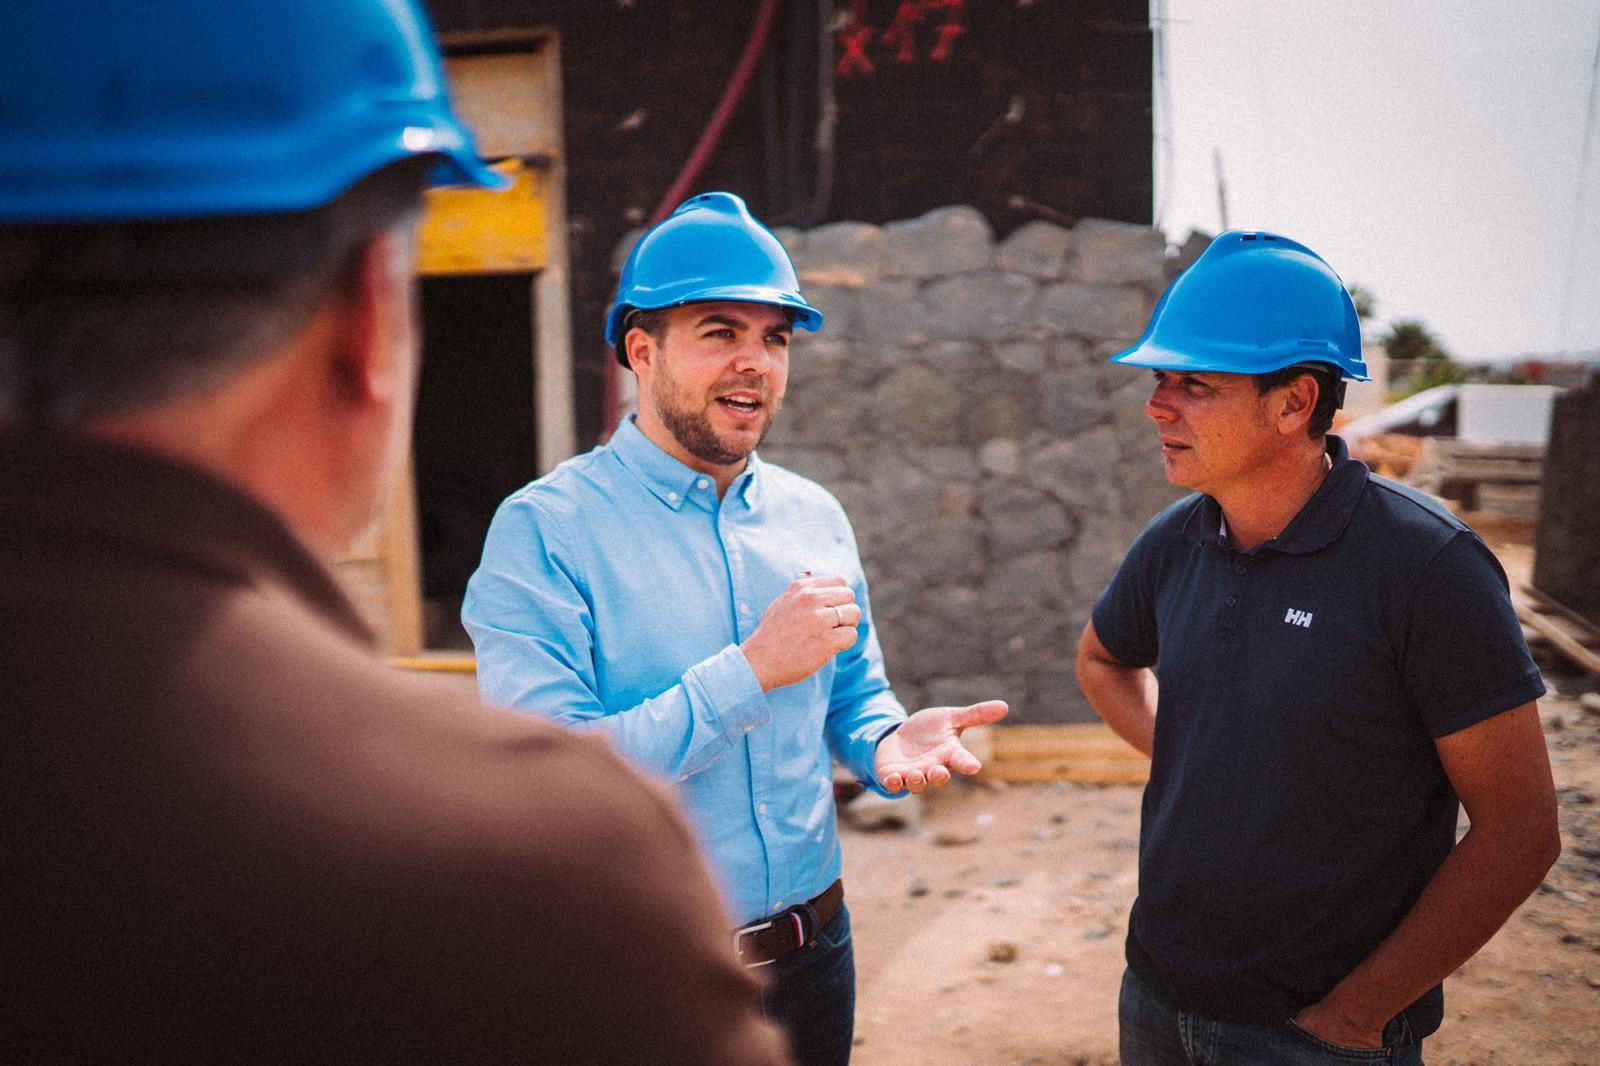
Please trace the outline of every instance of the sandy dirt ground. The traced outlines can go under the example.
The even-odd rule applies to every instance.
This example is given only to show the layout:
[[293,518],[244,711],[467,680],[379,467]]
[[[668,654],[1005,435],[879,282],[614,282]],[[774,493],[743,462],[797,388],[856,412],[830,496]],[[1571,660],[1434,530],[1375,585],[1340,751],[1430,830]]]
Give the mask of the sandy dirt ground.
[[[847,896],[853,917],[858,969],[857,1066],[1105,1066],[1116,1063],[1116,1004],[1127,916],[1136,889],[1139,787],[1054,784],[1003,786],[978,779],[928,795],[916,826],[868,831],[844,827]],[[1542,886],[1484,949],[1447,981],[1445,1026],[1423,1046],[1429,1066],[1591,1066],[1600,1063],[1600,714],[1585,709],[1578,697],[1598,684],[1553,657],[1540,655],[1552,694],[1540,703],[1560,799],[1564,852]],[[1526,561],[1512,554],[1508,571]]]

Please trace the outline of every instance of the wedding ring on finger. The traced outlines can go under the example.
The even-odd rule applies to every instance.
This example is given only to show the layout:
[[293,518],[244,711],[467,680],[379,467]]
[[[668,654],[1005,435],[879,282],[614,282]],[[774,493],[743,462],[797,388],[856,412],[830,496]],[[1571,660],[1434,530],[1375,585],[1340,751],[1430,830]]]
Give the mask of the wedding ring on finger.
[[835,628],[842,627],[846,625],[842,611],[839,605],[833,605],[832,608],[835,614]]

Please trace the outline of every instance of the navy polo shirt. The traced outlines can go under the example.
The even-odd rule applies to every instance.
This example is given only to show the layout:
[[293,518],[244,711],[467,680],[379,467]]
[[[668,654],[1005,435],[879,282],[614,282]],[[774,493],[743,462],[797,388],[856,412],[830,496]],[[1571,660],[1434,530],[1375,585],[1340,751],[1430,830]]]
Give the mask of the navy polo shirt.
[[[1182,1008],[1230,1021],[1276,1023],[1319,999],[1375,949],[1405,916],[1454,844],[1459,803],[1436,754],[1434,740],[1536,699],[1545,691],[1510,602],[1504,571],[1476,534],[1430,497],[1370,473],[1335,436],[1328,437],[1332,472],[1280,536],[1246,553],[1229,546],[1216,501],[1196,494],[1169,506],[1142,532],[1093,610],[1093,623],[1103,646],[1125,666],[1152,668],[1160,682],[1152,767],[1142,807],[1139,891],[1130,919],[1128,962],[1141,978]],[[1419,1037],[1438,1028],[1443,992],[1437,986],[1405,1011]]]

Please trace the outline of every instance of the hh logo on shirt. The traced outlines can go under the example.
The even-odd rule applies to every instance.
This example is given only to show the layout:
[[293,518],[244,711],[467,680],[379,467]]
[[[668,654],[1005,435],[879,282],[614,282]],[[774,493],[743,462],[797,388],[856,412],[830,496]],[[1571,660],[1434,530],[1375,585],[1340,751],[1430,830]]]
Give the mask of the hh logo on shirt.
[[1291,608],[1287,612],[1284,621],[1289,624],[1296,625],[1308,629],[1311,625],[1313,616],[1311,612],[1307,611],[1303,611]]

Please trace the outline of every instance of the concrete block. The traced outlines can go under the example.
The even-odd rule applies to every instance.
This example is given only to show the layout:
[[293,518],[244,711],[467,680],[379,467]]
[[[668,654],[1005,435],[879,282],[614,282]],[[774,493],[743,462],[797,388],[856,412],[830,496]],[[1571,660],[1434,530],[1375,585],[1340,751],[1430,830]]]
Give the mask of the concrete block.
[[1018,441],[1010,438],[996,438],[985,442],[978,450],[977,459],[984,473],[1001,478],[1013,478],[1022,470],[1022,449]]
[[1065,277],[1069,280],[1092,284],[1111,285],[1129,284],[1141,286],[1159,294],[1167,282],[1166,271],[1165,240],[1159,232],[1150,227],[1101,219],[1084,219],[1073,228],[1071,252],[1066,261]]
[[1072,233],[1068,229],[1047,221],[1038,220],[1027,223],[996,245],[992,263],[996,269],[1024,274],[1045,280],[1058,280],[1064,277],[1067,256],[1072,243]]
[[965,445],[931,445],[917,448],[911,458],[920,468],[931,476],[946,483],[957,482],[963,483],[974,482],[984,475],[979,450]]
[[1064,282],[1045,286],[1040,292],[1034,306],[1034,316],[1037,324],[1056,333],[1093,340],[1115,340],[1131,345],[1143,331],[1154,304],[1144,291],[1137,287]]
[[1102,425],[1083,433],[1046,444],[1029,452],[1025,459],[1025,475],[1029,483],[1049,493],[1078,515],[1120,513],[1120,495],[1116,483],[1118,475],[1116,433],[1111,427]]
[[856,342],[865,348],[885,346],[919,346],[925,343],[929,336],[917,282],[909,277],[879,281],[861,290]]
[[986,614],[1014,609],[1023,604],[1056,604],[1062,602],[1070,589],[1065,563],[1059,551],[1047,550],[1033,552],[1008,559],[997,559],[983,577],[983,595]]
[[964,404],[962,393],[950,379],[940,372],[915,363],[907,363],[894,368],[870,393],[869,400],[873,426],[866,431],[891,440],[944,444],[960,443],[960,425]]
[[883,272],[888,276],[938,277],[949,274],[983,269],[989,265],[993,251],[993,232],[984,216],[973,207],[961,205],[935,209],[918,218],[891,222],[882,227],[887,241]]
[[990,349],[996,362],[1003,367],[1027,373],[1038,373],[1043,370],[1050,360],[1047,346],[1043,340],[1030,339],[1004,342],[992,345]]
[[925,585],[975,580],[982,574],[987,564],[984,548],[984,525],[971,515],[941,513],[937,518],[901,528],[901,542],[894,565],[909,581],[915,577]]
[[928,335],[933,338],[980,341],[1005,340],[1027,334],[1032,328],[1031,310],[1040,286],[1036,280],[1020,274],[986,270],[933,280],[922,293]]
[[962,380],[975,373],[981,373],[987,362],[982,346],[975,341],[937,340],[924,345],[919,352],[919,358],[927,364],[947,373],[957,380]]
[[1076,634],[1068,635],[1059,608],[1026,603],[1009,610],[996,611],[990,615],[991,637],[995,644],[995,661],[997,669],[1013,675],[1060,665],[1075,656]]
[[805,283],[803,292],[808,302],[822,313],[824,319],[822,328],[813,334],[797,331],[804,337],[814,336],[820,339],[824,337],[848,341],[860,333],[860,288],[834,284],[815,284]]
[[887,241],[882,228],[861,222],[836,222],[807,231],[802,245],[789,248],[802,284],[802,289],[808,296],[812,285],[823,285],[858,289],[876,283],[883,275]]
[[1036,377],[1014,371],[995,370],[963,382],[960,413],[962,440],[978,441],[1001,437],[1020,437],[1039,423],[1041,399]]
[[1075,534],[1077,523],[1061,503],[1042,491],[1008,479],[996,478],[981,484],[977,498],[977,513],[988,525],[988,540],[991,557],[997,561],[1044,549],[1058,549],[1069,543]]
[[1021,693],[1010,678],[1001,674],[984,674],[963,676],[937,676],[929,679],[926,684],[928,706],[965,706],[991,699],[1003,699],[1009,702],[1020,698]]
[[1096,367],[1081,366],[1065,370],[1054,370],[1041,374],[1037,380],[1041,396],[1042,425],[1054,434],[1066,436],[1087,430],[1109,416],[1111,407],[1101,390],[1101,375]]

